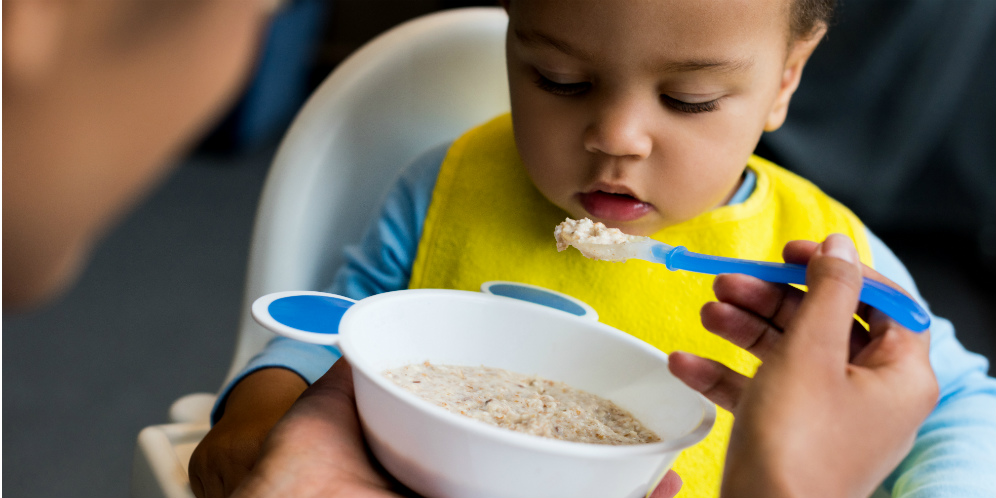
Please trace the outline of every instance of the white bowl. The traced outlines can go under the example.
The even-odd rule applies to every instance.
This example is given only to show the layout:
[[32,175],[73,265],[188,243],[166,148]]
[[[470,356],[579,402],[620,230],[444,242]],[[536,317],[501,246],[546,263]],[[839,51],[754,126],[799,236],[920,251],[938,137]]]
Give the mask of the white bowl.
[[[586,498],[644,497],[659,481],[683,449],[701,441],[711,429],[715,416],[715,406],[669,373],[666,355],[648,344],[614,328],[539,305],[499,296],[454,290],[404,290],[363,299],[346,312],[339,327],[341,350],[352,366],[358,410],[365,434],[375,456],[393,476],[420,494],[437,498]],[[517,433],[455,414],[421,399],[383,377],[383,370],[426,361],[438,364],[496,367],[562,382],[609,399],[630,412],[663,439],[660,443],[614,446],[568,442]]]

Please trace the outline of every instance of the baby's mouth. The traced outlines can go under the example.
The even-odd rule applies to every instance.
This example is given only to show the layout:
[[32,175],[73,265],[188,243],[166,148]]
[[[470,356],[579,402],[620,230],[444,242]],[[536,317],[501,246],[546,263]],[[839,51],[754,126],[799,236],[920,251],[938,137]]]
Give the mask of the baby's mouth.
[[654,209],[651,204],[641,201],[631,195],[619,193],[610,193],[600,190],[595,190],[590,192],[577,194],[583,207],[592,217],[606,221],[626,222],[638,219]]

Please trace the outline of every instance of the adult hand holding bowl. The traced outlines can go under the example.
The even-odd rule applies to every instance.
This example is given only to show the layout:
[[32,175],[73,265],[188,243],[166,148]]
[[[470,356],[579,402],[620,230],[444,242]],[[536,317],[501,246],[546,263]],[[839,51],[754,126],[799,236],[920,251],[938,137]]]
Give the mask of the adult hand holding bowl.
[[[339,328],[338,342],[351,367],[358,412],[367,441],[376,457],[394,477],[420,494],[437,497],[476,496],[493,497],[642,497],[652,490],[683,449],[701,440],[711,430],[716,407],[668,373],[666,355],[629,335],[605,325],[534,304],[472,292],[441,290],[409,290],[387,293],[362,300],[344,312]],[[426,402],[383,377],[383,370],[426,361],[441,364],[477,366],[484,365],[556,380],[614,401],[662,437],[662,442],[622,446],[582,444],[530,436],[483,424]]]

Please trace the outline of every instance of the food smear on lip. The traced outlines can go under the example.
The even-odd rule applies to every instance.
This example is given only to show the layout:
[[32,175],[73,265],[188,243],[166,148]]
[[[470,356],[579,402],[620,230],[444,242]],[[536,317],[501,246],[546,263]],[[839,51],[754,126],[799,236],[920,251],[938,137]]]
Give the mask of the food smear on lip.
[[499,427],[527,434],[567,441],[611,445],[625,445],[658,442],[660,437],[642,424],[628,412],[607,399],[570,387],[564,383],[486,366],[473,367],[465,366],[435,365],[427,361],[421,364],[412,364],[384,371],[383,375],[396,384],[426,400],[449,411]]
[[647,237],[629,235],[616,228],[609,228],[600,222],[594,222],[587,218],[576,220],[568,218],[554,229],[554,233],[557,243],[557,251],[564,251],[573,245],[587,258],[599,260],[621,262],[627,259],[625,244],[635,242],[646,241]]

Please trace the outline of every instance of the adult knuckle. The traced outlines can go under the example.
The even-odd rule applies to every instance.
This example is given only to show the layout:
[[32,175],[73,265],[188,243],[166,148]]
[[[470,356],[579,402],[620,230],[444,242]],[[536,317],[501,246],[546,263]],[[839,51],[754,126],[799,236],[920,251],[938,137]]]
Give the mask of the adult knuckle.
[[853,291],[860,291],[862,283],[860,270],[856,266],[835,258],[824,258],[811,264],[808,277],[812,282],[807,282],[807,285],[814,286],[827,285],[827,284],[843,286]]

